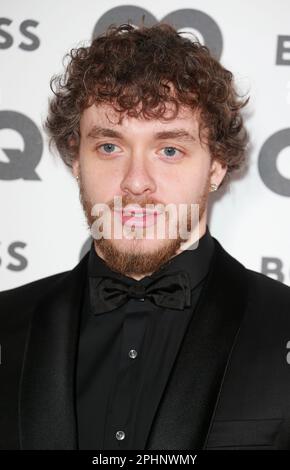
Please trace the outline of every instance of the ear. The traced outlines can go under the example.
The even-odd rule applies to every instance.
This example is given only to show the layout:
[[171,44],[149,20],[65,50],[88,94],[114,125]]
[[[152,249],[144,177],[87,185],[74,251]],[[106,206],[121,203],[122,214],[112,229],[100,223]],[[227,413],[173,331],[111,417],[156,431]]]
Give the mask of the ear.
[[221,162],[214,158],[212,160],[210,172],[210,184],[215,184],[219,187],[226,174],[227,170],[227,165]]

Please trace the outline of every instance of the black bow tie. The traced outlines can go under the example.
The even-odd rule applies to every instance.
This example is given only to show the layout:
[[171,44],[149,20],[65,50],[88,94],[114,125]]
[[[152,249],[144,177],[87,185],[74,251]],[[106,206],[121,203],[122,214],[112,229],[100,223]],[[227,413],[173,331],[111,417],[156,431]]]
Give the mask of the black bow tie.
[[135,298],[143,300],[147,297],[157,305],[162,307],[181,310],[191,305],[191,290],[189,276],[187,272],[183,271],[179,271],[171,274],[161,275],[152,280],[150,284],[146,286],[139,284],[131,285],[117,279],[108,277],[89,277],[90,287],[90,298],[94,313],[101,313],[113,310],[122,305],[131,298]]

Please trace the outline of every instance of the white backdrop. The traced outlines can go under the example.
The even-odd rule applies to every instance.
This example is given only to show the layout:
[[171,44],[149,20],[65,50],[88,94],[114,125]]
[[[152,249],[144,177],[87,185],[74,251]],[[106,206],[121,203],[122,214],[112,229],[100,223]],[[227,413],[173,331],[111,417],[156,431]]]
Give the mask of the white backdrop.
[[226,250],[245,265],[290,285],[290,112],[290,0],[248,0],[231,2],[227,0],[163,1],[136,1],[129,5],[114,1],[100,2],[89,0],[51,0],[47,2],[37,0],[13,1],[6,2],[2,0],[0,12],[0,194],[1,201],[0,214],[1,225],[0,240],[0,290],[11,288],[59,272],[72,269],[88,248],[89,233],[79,201],[77,184],[58,157],[50,155],[42,124],[46,117],[48,97],[50,96],[49,81],[52,75],[63,70],[62,57],[73,47],[89,43],[94,31],[99,32],[109,23],[120,23],[136,18],[141,20],[143,10],[151,21],[160,21],[166,17],[176,18],[179,30],[192,31],[220,57],[221,62],[234,73],[240,91],[249,93],[251,97],[248,107],[246,125],[250,133],[252,145],[249,168],[245,174],[235,178],[227,189],[211,196],[213,200],[209,213],[209,225],[212,235],[218,239]]

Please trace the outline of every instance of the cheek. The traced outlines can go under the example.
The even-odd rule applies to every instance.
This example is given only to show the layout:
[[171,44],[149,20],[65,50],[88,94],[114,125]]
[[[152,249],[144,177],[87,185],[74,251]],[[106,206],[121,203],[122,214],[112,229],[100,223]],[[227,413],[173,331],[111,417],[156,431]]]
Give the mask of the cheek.
[[192,166],[184,176],[184,185],[186,188],[190,188],[190,193],[193,194],[198,195],[203,192],[209,176],[210,166],[209,159],[207,155],[203,155],[203,157],[199,160],[198,164]]
[[107,203],[113,200],[115,194],[119,194],[119,176],[111,172],[105,171],[101,168],[92,167],[89,163],[81,168],[82,180],[83,189],[86,195],[86,198],[92,202],[90,203],[96,203],[98,202]]
[[169,180],[166,184],[162,183],[163,188],[167,198],[177,203],[186,203],[190,204],[198,198],[204,190],[205,182],[206,184],[207,174],[205,170],[201,171],[197,171],[197,169],[189,171],[183,172],[180,174],[176,174],[169,183]]

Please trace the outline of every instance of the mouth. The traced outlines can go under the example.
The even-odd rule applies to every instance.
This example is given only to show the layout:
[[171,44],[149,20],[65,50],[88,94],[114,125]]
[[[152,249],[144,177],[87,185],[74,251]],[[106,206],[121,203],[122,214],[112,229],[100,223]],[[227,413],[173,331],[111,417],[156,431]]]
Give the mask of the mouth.
[[136,227],[148,227],[154,225],[156,222],[158,217],[161,213],[160,211],[148,210],[138,210],[133,209],[127,210],[113,210],[117,215],[123,224],[130,226],[134,225]]

